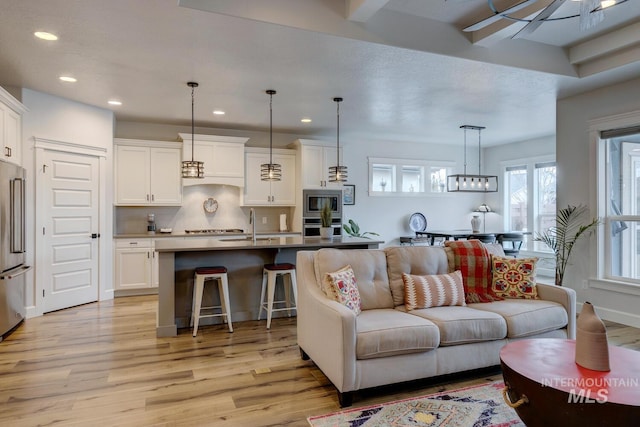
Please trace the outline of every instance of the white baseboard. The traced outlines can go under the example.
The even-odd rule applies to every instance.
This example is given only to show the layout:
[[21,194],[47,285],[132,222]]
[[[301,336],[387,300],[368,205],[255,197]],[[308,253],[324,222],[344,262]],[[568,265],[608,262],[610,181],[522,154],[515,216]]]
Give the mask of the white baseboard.
[[26,307],[26,319],[37,317],[41,316],[42,315],[38,313],[35,306],[28,306],[30,307]]
[[[610,321],[637,328],[640,328],[640,315],[632,313],[628,313],[610,309],[595,306],[596,312],[601,319]],[[579,314],[582,308],[583,303],[577,303],[577,313]]]

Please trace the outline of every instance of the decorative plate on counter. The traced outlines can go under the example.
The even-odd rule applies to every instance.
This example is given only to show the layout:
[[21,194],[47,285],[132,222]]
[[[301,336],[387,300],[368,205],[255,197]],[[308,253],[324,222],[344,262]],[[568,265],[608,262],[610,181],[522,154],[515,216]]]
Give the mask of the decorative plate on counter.
[[214,213],[216,212],[218,208],[218,201],[212,198],[209,198],[204,201],[203,205],[204,209],[207,213]]
[[409,223],[411,230],[415,232],[418,231],[425,231],[427,226],[427,221],[425,216],[421,213],[415,213],[410,216],[410,217]]

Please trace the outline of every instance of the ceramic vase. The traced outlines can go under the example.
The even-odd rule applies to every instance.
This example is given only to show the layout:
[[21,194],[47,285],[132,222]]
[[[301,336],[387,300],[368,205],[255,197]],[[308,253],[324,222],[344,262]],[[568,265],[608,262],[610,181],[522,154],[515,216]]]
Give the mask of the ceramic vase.
[[608,342],[606,332],[606,328],[603,322],[596,313],[592,304],[585,302],[578,317],[576,327],[576,343],[575,362],[579,365],[585,368],[598,371],[610,371],[608,346]]
[[480,215],[473,215],[471,219],[472,232],[474,233],[478,233],[480,232],[480,228],[481,220],[479,216]]
[[333,227],[321,227],[320,230],[320,234],[321,238],[326,239],[332,239],[333,237]]

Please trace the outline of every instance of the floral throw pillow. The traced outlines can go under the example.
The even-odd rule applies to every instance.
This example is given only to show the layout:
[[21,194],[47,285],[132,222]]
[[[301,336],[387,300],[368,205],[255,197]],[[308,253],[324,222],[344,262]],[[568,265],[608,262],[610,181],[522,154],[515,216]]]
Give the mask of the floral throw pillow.
[[538,299],[535,278],[535,270],[537,258],[508,258],[496,256],[492,256],[492,290],[498,295],[507,298]]
[[361,300],[355,276],[351,266],[348,265],[337,271],[332,273],[326,273],[326,279],[328,283],[327,291],[329,292],[329,296],[354,311],[357,316],[361,311]]
[[445,306],[465,306],[465,295],[463,285],[462,273],[458,270],[452,273],[436,275],[412,275],[405,273],[401,274],[404,283],[405,297],[405,306],[407,311],[432,307]]

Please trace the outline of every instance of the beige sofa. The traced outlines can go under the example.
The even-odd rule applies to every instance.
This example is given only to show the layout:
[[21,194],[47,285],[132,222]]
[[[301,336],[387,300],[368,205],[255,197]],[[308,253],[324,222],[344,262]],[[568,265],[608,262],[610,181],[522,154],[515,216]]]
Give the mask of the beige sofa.
[[[352,394],[356,390],[499,365],[499,351],[508,341],[526,338],[575,338],[575,292],[568,288],[537,284],[538,300],[515,299],[458,306],[435,307],[410,311],[405,311],[402,273],[421,275],[446,273],[451,271],[445,248],[418,246],[413,247],[393,247],[376,250],[355,250],[321,249],[317,251],[299,251],[297,256],[298,313],[297,326],[298,342],[303,359],[311,358],[336,387],[341,406],[351,406]],[[325,295],[320,285],[325,273],[337,271],[347,264],[351,265],[356,277],[363,311],[357,316],[352,310]],[[500,254],[501,249],[494,247],[489,251]]]

